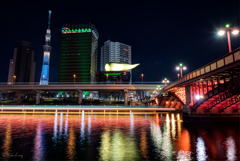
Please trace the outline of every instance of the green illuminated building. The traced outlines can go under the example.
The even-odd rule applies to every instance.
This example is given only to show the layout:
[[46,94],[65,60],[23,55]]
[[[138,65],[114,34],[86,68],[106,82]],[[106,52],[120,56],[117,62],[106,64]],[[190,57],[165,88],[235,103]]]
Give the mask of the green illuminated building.
[[59,77],[58,81],[63,83],[68,82],[96,82],[95,75],[97,68],[97,56],[98,40],[99,36],[98,32],[96,28],[93,24],[67,24],[63,26],[61,32],[62,32],[61,41],[60,56],[59,73]]

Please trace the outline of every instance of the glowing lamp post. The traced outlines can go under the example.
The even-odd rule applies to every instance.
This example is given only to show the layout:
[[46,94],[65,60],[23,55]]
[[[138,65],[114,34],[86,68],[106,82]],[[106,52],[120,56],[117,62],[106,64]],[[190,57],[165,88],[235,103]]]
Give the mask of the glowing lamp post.
[[75,74],[73,75],[74,79],[74,85],[75,83],[75,79],[76,75]]
[[165,83],[165,87],[167,82],[168,83],[169,83],[169,79],[168,81],[166,77],[162,82]]
[[230,25],[228,24],[224,27],[226,28],[220,28],[218,32],[219,37],[220,36],[222,36],[226,33],[224,32],[227,31],[228,45],[229,49],[229,53],[232,52],[231,47],[230,34],[230,30],[231,30],[233,35],[237,35],[239,33],[239,29],[235,27],[230,27]]
[[16,75],[12,76],[14,77],[14,85],[16,81]]
[[106,75],[107,79],[107,84],[108,82],[108,74]]
[[182,70],[186,70],[187,69],[186,66],[185,66],[181,63],[180,62],[179,66],[176,67],[176,70],[180,70],[181,72],[181,79],[182,77]]
[[141,74],[142,80],[142,85],[143,83],[143,78],[144,74]]

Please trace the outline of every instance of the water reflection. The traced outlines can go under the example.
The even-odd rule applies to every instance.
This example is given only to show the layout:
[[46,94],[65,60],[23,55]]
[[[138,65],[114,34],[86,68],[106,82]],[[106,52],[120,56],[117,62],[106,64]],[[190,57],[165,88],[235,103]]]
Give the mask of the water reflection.
[[44,149],[43,140],[43,134],[42,123],[39,123],[37,127],[36,134],[36,136],[34,140],[34,154],[33,159],[37,161],[43,160]]
[[227,160],[228,161],[233,161],[237,160],[236,153],[236,148],[234,139],[232,137],[228,137],[226,140],[225,144],[227,148],[226,152]]
[[131,136],[133,136],[134,132],[134,116],[132,111],[131,113],[130,120],[131,118],[130,124],[130,128]]
[[170,136],[170,122],[167,120],[166,124],[164,124],[163,133],[163,139],[162,150],[161,155],[162,153],[162,158],[165,160],[172,160],[173,155],[172,150],[172,146]]
[[68,133],[68,114],[66,114],[65,125],[64,131],[64,135],[65,139],[67,139]]
[[85,129],[84,131],[85,127],[85,117],[84,110],[82,110],[81,123],[81,140],[84,140],[85,138]]
[[172,114],[172,121],[171,119],[172,126],[171,131],[172,135],[172,139],[175,139],[176,133],[175,121],[174,114]]
[[74,129],[73,127],[70,127],[69,132],[68,143],[67,150],[67,154],[68,160],[73,160],[75,159],[76,149],[75,150],[76,144],[76,139]]
[[100,154],[100,160],[103,161],[109,161],[110,159],[110,143],[111,139],[110,132],[111,131],[107,130],[101,135],[101,142],[99,154]]
[[205,161],[206,160],[208,156],[207,157],[206,151],[205,144],[202,138],[200,137],[198,137],[197,140],[197,146],[196,144],[197,147],[196,152],[198,161]]
[[151,122],[150,126],[151,132],[151,138],[155,147],[155,151],[157,154],[160,159],[161,154],[162,142],[163,137],[162,139],[162,133],[160,127],[152,121]]
[[54,124],[54,131],[53,129],[54,133],[53,131],[53,137],[52,138],[55,144],[56,142],[57,137],[57,133],[58,119],[58,114],[56,111],[55,115]]
[[104,115],[89,115],[83,111],[81,115],[70,115],[56,112],[54,115],[16,115],[12,116],[3,114],[0,114],[0,160],[18,159],[10,155],[22,154],[25,160],[59,160],[63,159],[70,160],[102,160],[106,161],[119,160],[177,160],[181,161],[196,160],[202,161],[207,160],[226,160],[231,161],[239,159],[239,132],[237,127],[231,124],[190,124],[186,123],[182,124],[181,118],[181,114],[174,114],[134,115],[133,113],[124,115],[112,115],[104,121]]
[[103,134],[101,138],[101,142],[99,154],[100,156],[99,160],[105,161],[112,160],[124,161],[129,160],[139,160],[139,155],[137,146],[135,141],[128,136],[130,135],[123,134],[119,129],[115,129],[113,132],[112,137],[109,130],[106,130]]
[[11,151],[11,143],[12,139],[11,135],[12,135],[11,123],[8,123],[6,130],[5,138],[4,140],[3,147],[3,151],[2,156],[4,160],[8,160],[9,159],[11,154],[10,155]]
[[143,156],[144,160],[149,160],[148,155],[148,150],[147,139],[146,134],[147,136],[145,129],[143,128],[141,128],[141,134],[140,143],[140,147],[141,155]]
[[183,128],[182,133],[178,138],[177,142],[178,144],[178,148],[180,149],[177,154],[177,160],[182,161],[187,161],[191,160],[191,154],[190,139],[190,135],[187,129],[184,129]]
[[89,115],[88,120],[88,142],[91,142],[90,137],[91,139],[90,135],[91,137],[91,115]]
[[177,124],[178,134],[178,138],[182,137],[181,136],[181,125],[180,114],[177,114]]
[[61,112],[60,119],[60,125],[59,134],[59,138],[63,137],[62,136],[62,131],[63,117],[63,112]]

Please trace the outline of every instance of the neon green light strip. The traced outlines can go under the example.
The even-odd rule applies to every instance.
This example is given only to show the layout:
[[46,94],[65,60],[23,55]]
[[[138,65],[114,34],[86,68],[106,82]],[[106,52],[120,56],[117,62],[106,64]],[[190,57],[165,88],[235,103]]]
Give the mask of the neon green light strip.
[[104,75],[121,75],[121,73],[104,73]]

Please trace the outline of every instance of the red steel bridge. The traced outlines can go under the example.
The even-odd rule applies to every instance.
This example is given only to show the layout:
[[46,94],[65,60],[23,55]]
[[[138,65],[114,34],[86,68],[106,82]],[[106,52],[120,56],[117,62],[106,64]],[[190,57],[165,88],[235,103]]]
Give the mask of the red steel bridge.
[[191,114],[240,114],[240,103],[239,99],[240,95],[239,91],[240,79],[240,47],[232,52],[227,54],[224,56],[186,75],[174,82],[165,87],[159,95],[152,99],[152,103],[153,103],[159,106],[164,106],[172,108],[180,108],[184,110],[182,111]]

